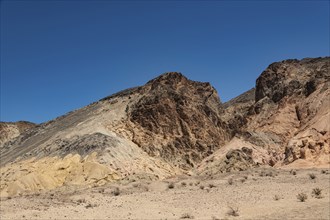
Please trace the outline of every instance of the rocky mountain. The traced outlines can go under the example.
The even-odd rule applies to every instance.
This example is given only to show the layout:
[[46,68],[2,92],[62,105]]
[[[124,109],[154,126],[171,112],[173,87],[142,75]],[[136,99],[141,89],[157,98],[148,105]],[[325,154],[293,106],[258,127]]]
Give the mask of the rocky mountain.
[[[199,166],[199,172],[206,173],[214,173],[235,170],[239,170],[258,165],[304,167],[329,166],[330,118],[330,84],[329,57],[322,58],[295,60],[286,60],[272,64],[256,79],[256,88],[249,91],[223,105],[225,121],[229,126],[235,130],[235,137],[211,156],[206,158]],[[235,166],[228,166],[228,164],[235,164]],[[246,150],[247,147],[253,151]]]
[[271,64],[259,77],[254,88],[226,103],[221,103],[216,90],[208,83],[191,81],[180,73],[174,72],[166,73],[148,82],[143,86],[133,88],[122,91],[48,122],[32,127],[10,141],[8,129],[0,134],[3,142],[1,149],[1,182],[0,187],[1,195],[12,195],[34,191],[51,189],[66,185],[71,186],[102,185],[108,182],[123,180],[131,181],[135,179],[161,179],[181,174],[200,175],[211,175],[215,173],[246,169],[257,166],[329,166],[329,124],[330,114],[329,65],[330,57],[323,58],[296,60],[287,60]]

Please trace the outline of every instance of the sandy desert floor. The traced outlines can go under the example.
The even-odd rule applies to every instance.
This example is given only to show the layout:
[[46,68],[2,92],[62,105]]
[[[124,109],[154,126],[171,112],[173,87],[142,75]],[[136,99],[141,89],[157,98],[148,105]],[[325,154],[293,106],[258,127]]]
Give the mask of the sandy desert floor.
[[[321,219],[330,219],[330,169],[320,169],[296,170],[296,174],[289,170],[282,170],[260,168],[247,171],[223,174],[213,177],[195,177],[183,176],[155,182],[142,181],[138,182],[124,181],[120,183],[95,188],[83,189],[64,187],[58,190],[34,195],[26,195],[1,199],[1,220],[8,219],[211,219]],[[300,193],[305,193],[307,198],[303,203],[296,197]],[[320,196],[316,196],[311,192],[317,188],[322,190]],[[230,212],[230,207],[236,209],[236,213]]]

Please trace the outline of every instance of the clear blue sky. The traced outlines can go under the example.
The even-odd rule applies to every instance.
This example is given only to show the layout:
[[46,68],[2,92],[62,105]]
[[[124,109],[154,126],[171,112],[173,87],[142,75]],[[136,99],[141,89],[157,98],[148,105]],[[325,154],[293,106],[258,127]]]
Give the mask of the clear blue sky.
[[41,123],[88,104],[120,90],[142,84],[162,73],[172,71],[179,71],[191,79],[199,81],[208,81],[217,89],[222,101],[226,101],[253,87],[258,76],[270,63],[290,58],[329,56],[329,1],[155,1],[27,1],[1,1],[1,121],[10,121],[25,120]]

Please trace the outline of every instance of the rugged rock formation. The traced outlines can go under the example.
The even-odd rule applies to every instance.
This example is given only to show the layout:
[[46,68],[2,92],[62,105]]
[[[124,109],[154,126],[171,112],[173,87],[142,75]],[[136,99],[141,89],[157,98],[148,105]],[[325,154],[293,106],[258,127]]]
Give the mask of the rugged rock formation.
[[[330,72],[329,67],[330,57],[323,58],[296,60],[287,60],[271,64],[260,76],[256,82],[256,87],[224,104],[221,118],[229,127],[235,136],[233,140],[226,144],[212,155],[204,159],[197,169],[196,173],[211,174],[232,170],[246,169],[257,165],[284,166],[301,167],[329,166],[330,160],[329,146],[330,140]],[[240,152],[238,155],[244,155],[239,151],[245,147],[252,150],[252,163],[242,157],[234,157],[235,163],[228,161],[227,152]]]
[[250,107],[255,103],[255,88],[252,88],[252,89],[227,102],[222,105],[221,118],[225,122],[226,122],[231,130],[233,136],[234,135],[240,133],[241,128],[248,122],[247,119]]
[[[330,113],[329,109],[330,103],[330,91],[329,87],[330,83],[329,58],[315,58],[317,59],[288,60],[271,64],[258,78],[256,83],[255,102],[251,107],[249,113],[248,122],[242,130],[249,131],[253,131],[255,138],[265,140],[265,135],[274,140],[267,143],[267,149],[272,154],[277,154],[268,163],[273,166],[277,161],[289,163],[300,158],[317,164],[324,163],[329,155],[329,149]],[[309,150],[309,145],[316,145],[315,149]],[[300,143],[305,139],[306,145]],[[316,143],[308,144],[312,141]]]
[[179,73],[173,72],[162,75],[155,79],[148,82],[141,91],[143,95],[135,104],[130,107],[128,111],[129,119],[136,127],[140,132],[134,132],[133,141],[136,143],[152,156],[159,156],[171,162],[187,168],[192,167],[202,159],[211,154],[223,144],[230,139],[229,130],[226,124],[221,121],[220,116],[220,110],[221,104],[216,91],[209,83],[203,83],[191,81]]
[[[256,87],[222,105],[215,89],[209,84],[189,80],[180,73],[172,72],[164,74],[150,81],[143,86],[131,88],[112,95],[53,120],[36,126],[23,126],[0,124],[1,139],[0,150],[1,195],[7,195],[51,189],[55,187],[77,185],[99,185],[119,179],[160,179],[186,173],[201,175],[205,174],[209,175],[236,170],[243,170],[260,165],[281,166],[298,166],[302,160],[306,167],[329,166],[330,120],[330,91],[329,58],[315,58],[317,59],[288,60],[271,64],[257,79]],[[26,130],[22,127],[32,127]]]
[[23,121],[19,121],[17,122],[0,122],[0,147],[4,145],[7,142],[12,140],[20,135],[29,129],[35,127],[36,125],[36,124],[29,122]]

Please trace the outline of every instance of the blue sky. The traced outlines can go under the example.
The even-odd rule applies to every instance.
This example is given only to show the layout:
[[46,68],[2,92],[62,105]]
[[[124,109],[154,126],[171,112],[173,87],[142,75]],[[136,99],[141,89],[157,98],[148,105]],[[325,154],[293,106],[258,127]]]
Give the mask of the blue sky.
[[258,76],[272,62],[293,58],[329,56],[329,1],[150,1],[75,1],[1,1],[1,121],[9,121],[26,120],[39,123],[46,121],[88,104],[120,90],[143,84],[149,80],[165,72],[178,71],[193,80],[210,82],[217,90],[222,101],[226,101],[253,87]]

